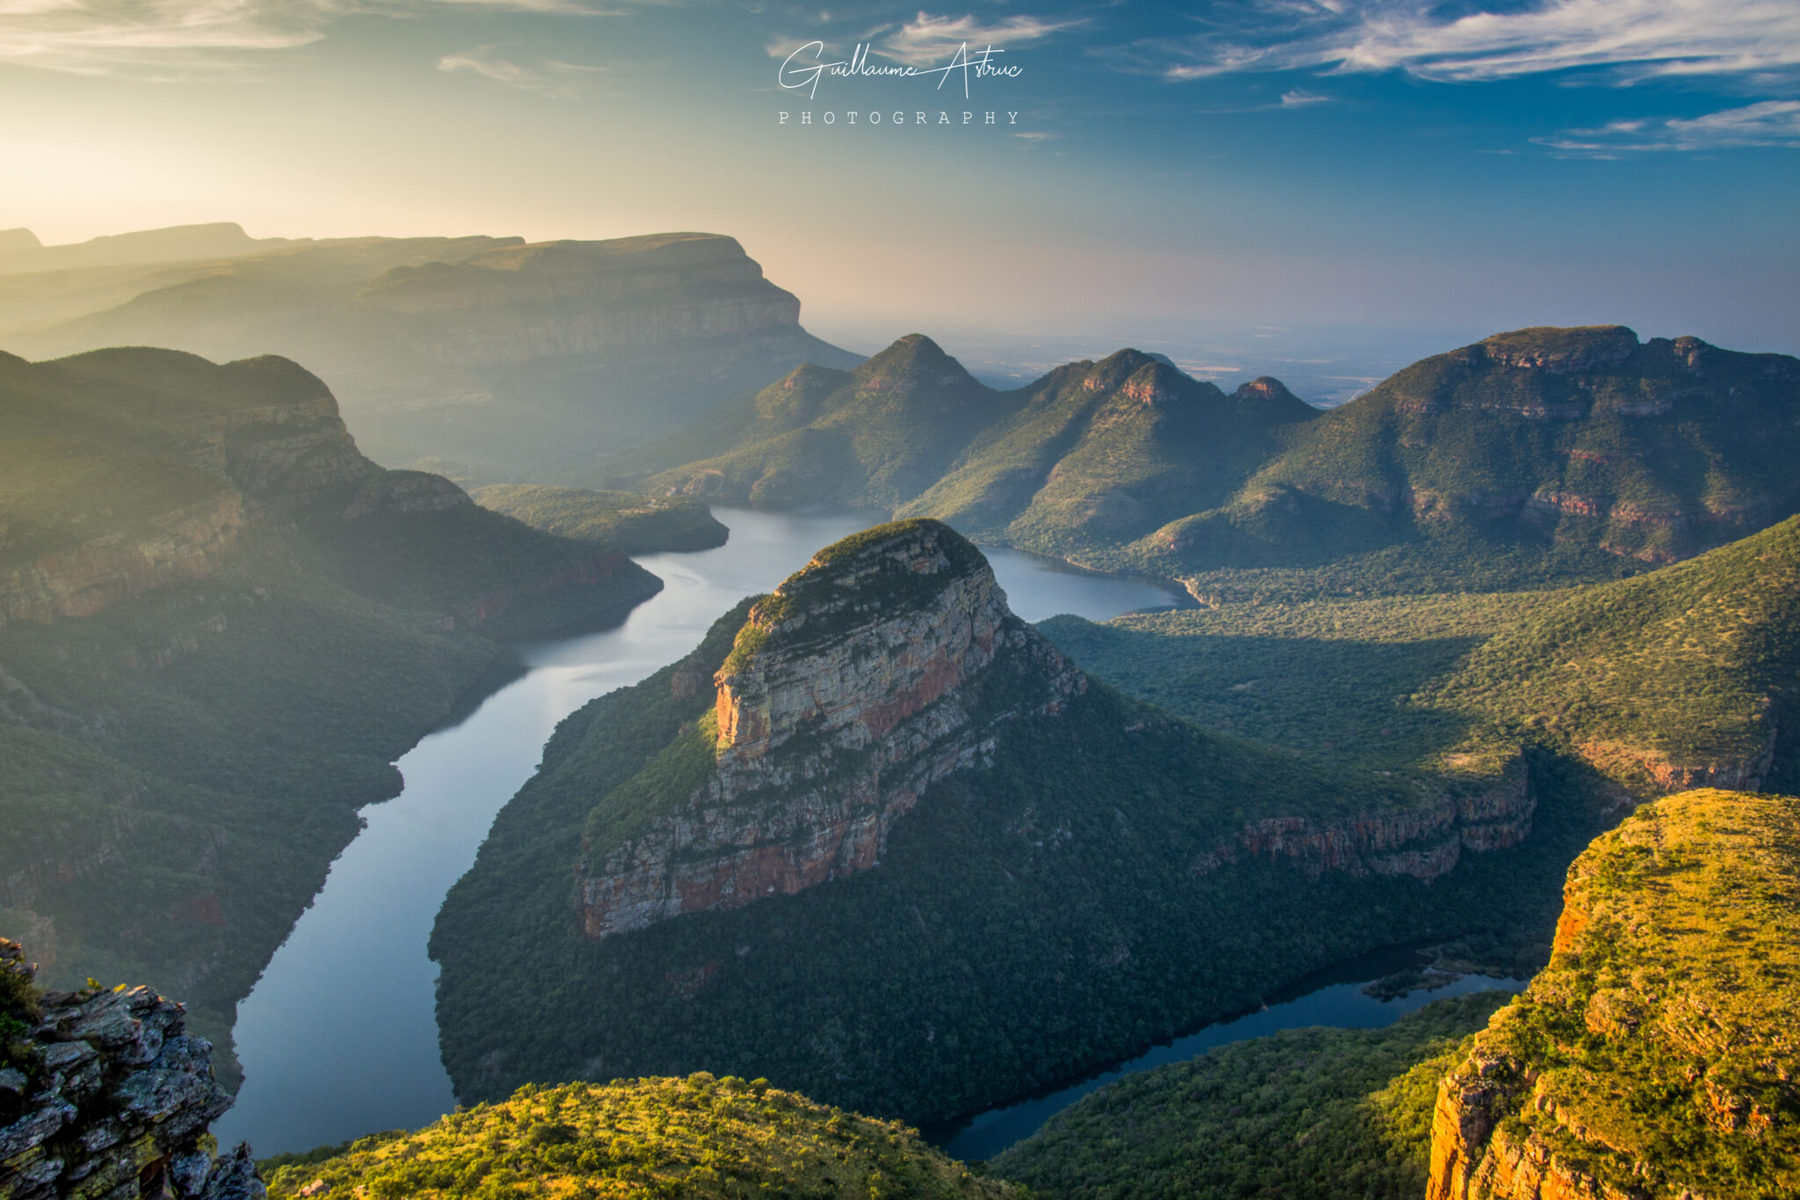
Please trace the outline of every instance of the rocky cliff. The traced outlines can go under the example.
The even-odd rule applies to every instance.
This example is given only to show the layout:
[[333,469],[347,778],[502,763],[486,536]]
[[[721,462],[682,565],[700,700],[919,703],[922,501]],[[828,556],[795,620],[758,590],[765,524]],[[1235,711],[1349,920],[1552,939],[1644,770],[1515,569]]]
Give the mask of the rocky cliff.
[[459,262],[395,268],[371,281],[358,296],[361,304],[386,313],[430,316],[404,334],[408,347],[429,359],[462,365],[517,363],[548,356],[591,355],[614,349],[706,338],[798,335],[799,299],[765,279],[759,266],[733,238],[706,234],[668,234],[603,242],[562,241],[496,249]]
[[1433,1119],[1429,1200],[1650,1200],[1658,1198],[1733,1200],[1794,1194],[1800,1183],[1800,930],[1800,851],[1793,840],[1800,804],[1793,798],[1707,790],[1684,793],[1649,804],[1594,842],[1570,869],[1551,962],[1516,1003],[1497,1013],[1465,1062],[1442,1082]]
[[231,1099],[212,1078],[209,1043],[186,1032],[184,1008],[143,987],[38,993],[28,985],[32,972],[17,944],[0,937],[0,973],[7,975],[1,1029],[7,1040],[0,1055],[0,1195],[12,1200],[122,1200],[153,1196],[189,1200],[258,1200],[265,1194],[246,1145],[218,1156],[207,1126],[230,1107]]
[[1194,872],[1202,875],[1242,859],[1292,863],[1314,875],[1339,870],[1355,875],[1406,876],[1429,882],[1452,872],[1465,854],[1506,849],[1520,844],[1530,835],[1537,803],[1524,755],[1515,756],[1493,779],[1477,783],[1432,780],[1418,785],[1426,794],[1421,803],[1408,808],[1335,820],[1301,815],[1266,817],[1245,822],[1240,830],[1194,861]]
[[[1057,714],[1068,697],[1085,692],[1088,682],[1056,650],[1011,613],[991,570],[971,544],[938,522],[921,520],[882,526],[830,547],[752,608],[730,655],[713,676],[714,712],[689,735],[709,759],[705,779],[674,809],[617,841],[590,844],[576,876],[576,902],[585,936],[598,939],[688,912],[742,907],[764,896],[791,893],[879,865],[891,829],[931,783],[983,761],[992,750],[996,726],[1028,713]],[[982,704],[980,680],[1001,661],[1028,682],[1023,699],[996,708]],[[675,686],[696,689],[705,667],[692,662],[676,675]]]

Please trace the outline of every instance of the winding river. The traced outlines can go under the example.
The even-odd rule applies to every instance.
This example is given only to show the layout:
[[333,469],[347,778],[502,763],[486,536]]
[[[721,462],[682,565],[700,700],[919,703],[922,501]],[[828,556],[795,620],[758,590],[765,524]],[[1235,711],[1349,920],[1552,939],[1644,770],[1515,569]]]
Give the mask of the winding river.
[[[458,720],[430,734],[398,762],[406,783],[400,796],[362,811],[367,826],[334,863],[327,880],[238,1009],[232,1037],[246,1077],[235,1107],[213,1127],[222,1145],[248,1140],[259,1155],[308,1149],[376,1131],[425,1125],[455,1105],[439,1056],[434,1009],[435,966],[426,955],[427,937],[447,889],[469,868],[495,814],[531,774],[556,723],[590,699],[638,681],[693,649],[713,620],[745,595],[768,590],[826,545],[870,523],[859,515],[784,516],[744,511],[719,511],[732,533],[728,545],[708,552],[646,556],[638,561],[665,581],[665,588],[614,629],[581,636],[518,643],[513,649],[522,672]],[[1170,594],[1148,583],[1080,573],[1014,551],[987,552],[1014,611],[1032,622],[1064,611],[1097,619],[1172,603]]]

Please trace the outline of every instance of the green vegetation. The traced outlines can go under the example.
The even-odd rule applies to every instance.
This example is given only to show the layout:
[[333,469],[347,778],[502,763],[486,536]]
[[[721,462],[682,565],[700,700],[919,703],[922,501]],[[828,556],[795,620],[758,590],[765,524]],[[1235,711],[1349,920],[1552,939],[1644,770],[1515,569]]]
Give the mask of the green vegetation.
[[1299,1029],[1221,1047],[1186,1063],[1164,1066],[1111,1083],[1054,1117],[1037,1134],[1002,1153],[991,1165],[995,1173],[1025,1183],[1046,1200],[1158,1197],[1185,1200],[1303,1196],[1313,1200],[1415,1200],[1424,1193],[1438,1079],[1464,1056],[1470,1037],[1509,996],[1493,991],[1436,1002],[1381,1030]]
[[[1524,847],[1476,855],[1431,884],[1407,875],[1312,873],[1295,861],[1217,853],[1253,820],[1302,815],[1317,822],[1409,814],[1443,795],[1443,781],[1319,760],[1203,731],[1098,685],[1069,700],[1061,715],[1008,719],[986,765],[939,780],[890,831],[880,867],[737,909],[694,913],[588,943],[571,922],[570,865],[602,857],[650,820],[680,808],[704,778],[711,692],[676,686],[726,661],[752,608],[739,606],[687,660],[572,714],[548,744],[539,773],[500,814],[473,868],[449,894],[433,934],[444,1057],[462,1097],[496,1098],[523,1081],[675,1074],[702,1068],[765,1076],[835,1104],[920,1122],[960,1115],[1130,1053],[1158,1037],[1256,1005],[1265,993],[1311,970],[1385,944],[1479,932],[1531,940],[1547,933],[1563,869],[1596,828],[1584,793],[1542,817]],[[1043,692],[1043,665],[1029,641],[1009,641],[957,699],[977,726]],[[783,587],[797,595],[837,575],[812,567]],[[853,540],[822,557],[828,564],[868,543]],[[507,970],[494,970],[491,947],[508,946]]]
[[[0,939],[0,1069],[19,1068],[29,1073],[32,1062],[27,1042],[32,1026],[41,1016],[41,993],[17,944]],[[11,1116],[0,1103],[0,1120],[8,1120]]]
[[1460,1148],[1474,1159],[1530,1143],[1560,1167],[1627,1194],[1699,1194],[1729,1200],[1792,1194],[1800,1187],[1800,1067],[1792,1033],[1800,1024],[1800,877],[1800,801],[1786,797],[1704,790],[1672,796],[1641,808],[1577,859],[1569,873],[1567,900],[1551,962],[1517,1003],[1497,1015],[1446,1087],[1486,1115],[1476,1134],[1494,1124],[1491,1144]]
[[[726,407],[719,420],[755,439],[723,454],[653,476],[641,485],[647,493],[688,492],[720,501],[773,509],[832,506],[891,511],[938,480],[973,436],[1017,407],[1016,393],[1000,393],[977,382],[928,338],[913,333],[847,373],[821,376],[797,372],[753,397]],[[827,395],[818,394],[833,383],[838,385]],[[689,443],[680,440],[668,444],[676,449]]]
[[1215,608],[1122,617],[1103,626],[1061,617],[1042,628],[1078,661],[1127,690],[1215,728],[1384,768],[1450,766],[1493,758],[1523,744],[1598,771],[1637,794],[1655,794],[1715,768],[1747,779],[1765,766],[1778,784],[1800,767],[1793,727],[1800,656],[1800,518],[1792,518],[1738,542],[1633,579],[1559,592],[1426,595],[1382,599],[1220,604]]
[[23,942],[51,986],[74,986],[88,976],[141,981],[187,1002],[195,1030],[227,1046],[228,1015],[322,882],[330,862],[358,830],[357,808],[395,794],[401,782],[391,763],[480,683],[498,648],[483,635],[604,619],[654,591],[658,581],[628,563],[476,507],[442,479],[380,469],[359,455],[321,382],[294,364],[271,358],[216,366],[194,356],[135,347],[36,365],[0,356],[0,931]]
[[272,1198],[317,1194],[303,1190],[321,1182],[335,1195],[486,1200],[521,1198],[681,1196],[701,1200],[782,1196],[803,1200],[998,1200],[1026,1195],[1017,1185],[982,1177],[925,1145],[912,1129],[823,1106],[756,1080],[699,1073],[683,1078],[634,1079],[606,1085],[525,1086],[504,1101],[452,1114],[420,1132],[375,1134],[329,1156],[269,1159],[262,1164]]
[[724,544],[729,532],[700,500],[682,496],[653,498],[625,492],[536,485],[504,484],[477,489],[470,494],[478,504],[551,534],[616,546],[631,555],[713,548]]
[[1768,525],[1800,508],[1800,491],[1786,467],[1800,452],[1790,413],[1800,368],[1793,358],[1726,352],[1689,338],[1639,343],[1629,329],[1521,329],[1409,366],[1350,404],[1319,414],[1266,378],[1227,395],[1135,350],[1067,365],[1012,393],[983,390],[916,334],[851,373],[795,373],[753,397],[727,403],[694,429],[615,463],[621,478],[648,478],[648,490],[693,492],[774,509],[834,504],[944,519],[968,535],[1109,570],[1179,578],[1197,594],[1225,598],[1514,590],[1609,580],[1699,552]]

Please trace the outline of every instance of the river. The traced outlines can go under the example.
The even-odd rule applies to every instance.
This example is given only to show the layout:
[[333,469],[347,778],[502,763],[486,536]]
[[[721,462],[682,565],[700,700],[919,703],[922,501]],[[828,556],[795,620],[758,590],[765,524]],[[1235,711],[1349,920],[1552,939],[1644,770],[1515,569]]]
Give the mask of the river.
[[[382,1130],[423,1126],[454,1106],[450,1083],[440,1061],[434,1009],[435,966],[426,955],[427,938],[445,893],[470,866],[496,812],[530,776],[556,723],[590,699],[638,681],[693,649],[713,620],[747,594],[768,590],[806,562],[816,550],[870,523],[864,515],[788,516],[722,509],[717,515],[732,531],[727,546],[703,552],[646,556],[638,560],[666,585],[616,628],[580,636],[521,642],[512,648],[522,672],[462,717],[427,736],[398,762],[406,783],[399,797],[363,810],[366,827],[333,864],[326,882],[239,1007],[232,1038],[246,1078],[235,1105],[212,1129],[224,1146],[247,1139],[259,1155],[308,1149]],[[1097,619],[1173,603],[1171,594],[1146,582],[1081,573],[1017,552],[990,550],[988,556],[1016,614],[1033,621],[1066,612]]]

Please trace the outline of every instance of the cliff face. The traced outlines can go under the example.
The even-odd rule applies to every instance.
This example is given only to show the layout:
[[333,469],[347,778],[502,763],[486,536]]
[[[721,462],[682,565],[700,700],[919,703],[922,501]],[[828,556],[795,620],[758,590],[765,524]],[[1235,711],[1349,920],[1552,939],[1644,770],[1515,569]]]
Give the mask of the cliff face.
[[[213,1081],[209,1043],[186,1032],[184,1008],[143,987],[42,994],[27,1034],[9,1049],[0,1076],[0,1194],[14,1200],[167,1196],[183,1200],[257,1200],[265,1194],[246,1145],[216,1157],[207,1126],[230,1108],[231,1098]],[[0,938],[0,971],[30,977],[18,944]]]
[[605,242],[556,242],[498,249],[459,262],[397,268],[373,280],[359,296],[360,303],[385,312],[423,317],[404,335],[408,348],[431,360],[466,366],[517,363],[543,357],[597,354],[612,350],[707,338],[798,335],[799,299],[768,281],[734,238],[700,234],[673,234]]
[[[878,528],[830,548],[753,608],[728,660],[712,677],[715,699],[711,727],[695,730],[710,758],[706,779],[680,807],[616,846],[590,846],[576,877],[576,902],[584,934],[594,940],[688,912],[741,907],[765,896],[791,893],[878,865],[892,824],[906,814],[929,784],[986,759],[1000,724],[1029,712],[1056,714],[1067,698],[1085,691],[1087,682],[1055,649],[1011,614],[989,567],[969,543],[936,521],[912,521]],[[1010,672],[1007,703],[989,704],[982,684],[1002,659]],[[676,687],[698,688],[704,667],[694,663],[676,676]]]
[[1716,1200],[1792,1194],[1800,1187],[1800,1037],[1800,994],[1792,984],[1800,962],[1800,855],[1792,841],[1800,800],[1711,790],[1684,793],[1649,804],[1591,845],[1570,869],[1551,962],[1516,1003],[1496,1014],[1467,1060],[1442,1082],[1433,1121],[1429,1200],[1630,1200],[1701,1196]]
[[1343,871],[1354,875],[1409,876],[1430,882],[1454,870],[1465,852],[1478,853],[1506,849],[1523,842],[1530,834],[1537,802],[1522,755],[1508,764],[1500,776],[1485,786],[1437,786],[1426,802],[1413,808],[1334,821],[1302,816],[1270,817],[1246,822],[1240,831],[1194,862],[1195,873],[1206,874],[1225,863],[1246,859],[1292,862],[1315,875],[1328,871]]

